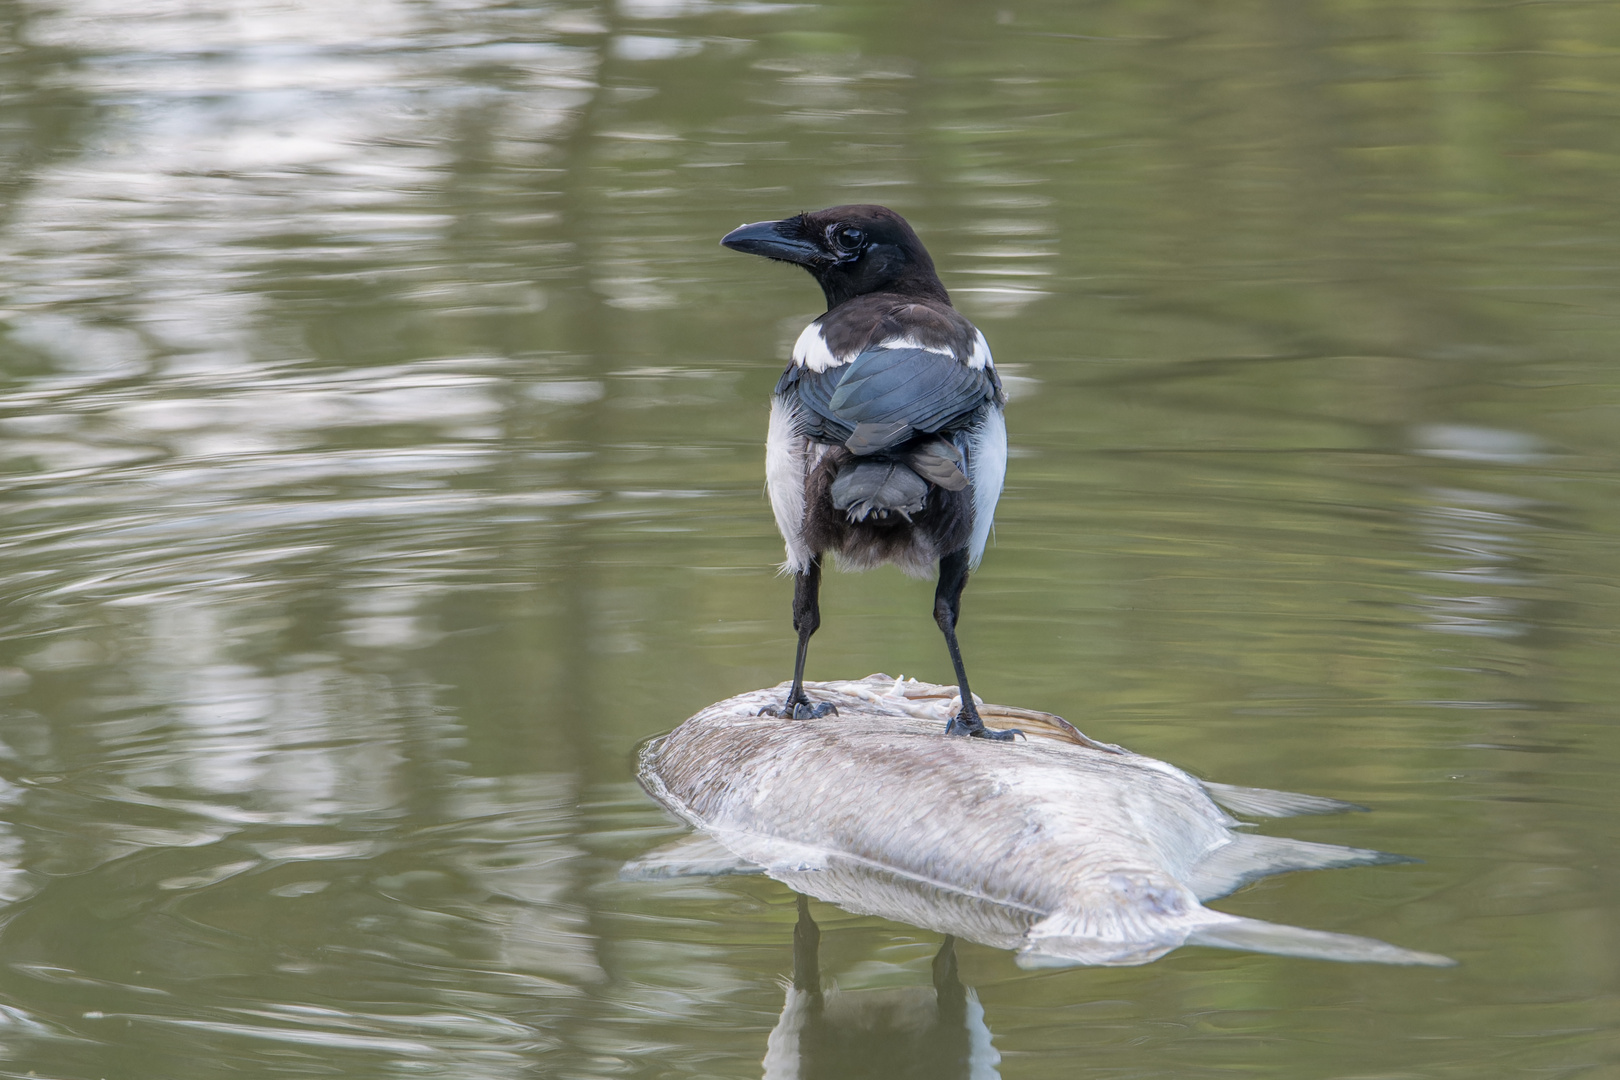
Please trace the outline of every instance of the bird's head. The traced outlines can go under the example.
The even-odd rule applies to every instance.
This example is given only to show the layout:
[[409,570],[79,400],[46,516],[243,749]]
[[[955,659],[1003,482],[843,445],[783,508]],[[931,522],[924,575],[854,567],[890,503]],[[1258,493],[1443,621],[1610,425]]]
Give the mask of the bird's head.
[[879,205],[846,205],[801,214],[792,218],[742,225],[721,239],[722,246],[805,267],[823,288],[829,310],[850,299],[874,292],[889,292],[950,302],[930,257],[911,227],[899,214]]

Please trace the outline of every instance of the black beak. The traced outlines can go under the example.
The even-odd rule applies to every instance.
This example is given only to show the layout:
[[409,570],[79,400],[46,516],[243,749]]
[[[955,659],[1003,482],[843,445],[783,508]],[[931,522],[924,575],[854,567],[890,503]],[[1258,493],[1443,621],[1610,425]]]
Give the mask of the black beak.
[[802,236],[802,225],[798,217],[778,221],[767,221],[743,225],[725,235],[720,242],[723,246],[743,252],[804,266],[823,260],[825,256],[819,247]]

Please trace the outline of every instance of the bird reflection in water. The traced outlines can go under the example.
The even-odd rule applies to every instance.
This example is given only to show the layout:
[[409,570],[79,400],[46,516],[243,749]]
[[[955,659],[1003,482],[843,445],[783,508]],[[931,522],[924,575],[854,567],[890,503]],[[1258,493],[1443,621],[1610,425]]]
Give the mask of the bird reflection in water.
[[780,1020],[770,1036],[764,1061],[764,1080],[855,1080],[862,1077],[881,1077],[885,1080],[999,1080],[999,1053],[995,1050],[976,994],[959,980],[954,936],[946,935],[932,963],[932,986],[858,991],[823,990],[819,962],[820,932],[810,913],[807,897],[799,893],[793,952],[793,974]]

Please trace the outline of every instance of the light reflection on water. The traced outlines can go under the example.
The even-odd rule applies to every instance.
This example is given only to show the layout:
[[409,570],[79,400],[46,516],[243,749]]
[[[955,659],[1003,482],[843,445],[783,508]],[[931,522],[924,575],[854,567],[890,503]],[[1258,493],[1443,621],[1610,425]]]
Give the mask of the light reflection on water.
[[[802,276],[728,256],[714,242],[732,224],[853,199],[891,202],[918,223],[961,307],[985,328],[1014,393],[1012,470],[994,547],[966,597],[964,641],[986,697],[1065,713],[1088,730],[1222,781],[1327,793],[1375,806],[1356,822],[1306,822],[1299,835],[1423,855],[1425,865],[1292,877],[1247,889],[1227,909],[1461,956],[1455,972],[1390,971],[1188,951],[1141,970],[1028,974],[988,949],[958,949],[1005,1075],[1596,1075],[1613,1064],[1615,512],[1613,167],[1616,15],[1602,7],[1244,9],[941,5],[923,22],[897,8],[759,2],[210,4],[3,3],[0,249],[0,602],[0,1041],[5,1075],[759,1076],[793,966],[794,900],[769,881],[620,883],[619,862],[676,833],[632,783],[632,747],[713,700],[783,678],[791,642],[758,459],[766,395],[816,296]],[[880,573],[829,580],[813,675],[946,674],[925,585]],[[823,973],[855,1002],[927,991],[933,936],[817,906]]]

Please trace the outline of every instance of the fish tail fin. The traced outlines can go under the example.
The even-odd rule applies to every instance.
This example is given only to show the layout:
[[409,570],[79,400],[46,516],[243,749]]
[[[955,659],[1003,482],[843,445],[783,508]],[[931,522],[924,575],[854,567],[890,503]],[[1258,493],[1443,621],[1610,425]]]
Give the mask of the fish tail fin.
[[1245,884],[1271,875],[1300,870],[1326,869],[1366,865],[1420,862],[1410,857],[1373,850],[1251,834],[1240,834],[1209,854],[1194,867],[1187,883],[1203,902],[1224,896]]
[[1454,966],[1456,961],[1441,955],[1410,950],[1370,938],[1308,929],[1233,916],[1226,920],[1195,931],[1185,940],[1188,944],[1342,962],[1361,962],[1440,967]]

